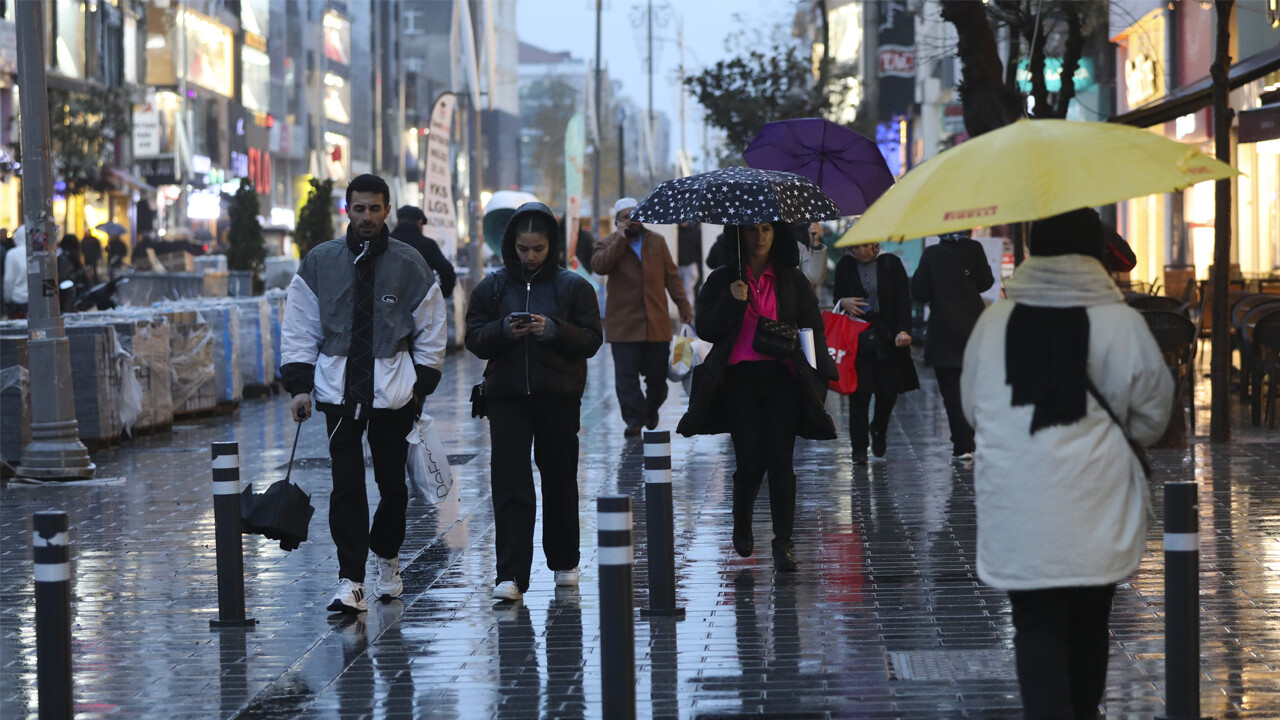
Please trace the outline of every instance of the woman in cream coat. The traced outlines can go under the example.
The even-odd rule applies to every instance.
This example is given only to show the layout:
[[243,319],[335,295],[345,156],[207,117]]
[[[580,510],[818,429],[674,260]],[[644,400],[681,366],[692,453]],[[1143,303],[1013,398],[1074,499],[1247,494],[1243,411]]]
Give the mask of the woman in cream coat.
[[[995,304],[982,314],[965,349],[961,387],[964,414],[976,430],[975,483],[978,530],[977,570],[984,583],[1008,591],[1014,620],[1018,676],[1027,718],[1095,718],[1105,686],[1108,646],[1108,619],[1116,584],[1136,569],[1144,549],[1151,510],[1146,477],[1125,435],[1144,445],[1158,440],[1169,418],[1173,380],[1141,315],[1127,306],[1101,263],[1101,227],[1093,210],[1079,210],[1034,223],[1031,234],[1031,255],[1005,283],[1008,301]],[[1124,425],[1123,430],[1096,399],[1095,388]]]

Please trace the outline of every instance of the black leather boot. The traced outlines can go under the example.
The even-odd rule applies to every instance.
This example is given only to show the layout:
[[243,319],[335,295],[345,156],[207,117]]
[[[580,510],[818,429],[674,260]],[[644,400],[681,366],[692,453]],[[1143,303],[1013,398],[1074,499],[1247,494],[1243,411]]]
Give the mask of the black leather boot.
[[770,476],[770,505],[774,535],[772,546],[776,569],[789,572],[797,570],[798,565],[794,556],[794,546],[792,539],[796,502],[796,476],[792,472],[777,478]]
[[760,486],[736,482],[733,486],[733,544],[736,551],[741,557],[748,557],[752,555],[754,550],[754,540],[752,530],[753,508]]

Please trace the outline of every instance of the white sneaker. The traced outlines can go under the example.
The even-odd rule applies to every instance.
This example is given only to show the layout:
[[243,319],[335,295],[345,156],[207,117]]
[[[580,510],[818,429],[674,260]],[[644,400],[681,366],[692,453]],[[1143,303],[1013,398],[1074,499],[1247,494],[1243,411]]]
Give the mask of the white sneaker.
[[514,581],[507,580],[499,583],[494,589],[491,594],[492,599],[503,601],[513,601],[522,600],[523,594]]
[[956,462],[966,463],[970,464],[973,463],[973,455],[970,451],[962,454],[952,456],[952,460]]
[[375,552],[374,556],[378,570],[378,578],[375,584],[374,595],[376,599],[389,600],[399,598],[403,591],[403,585],[399,568],[399,557],[387,558],[380,557]]
[[578,566],[568,570],[560,570],[554,571],[555,585],[558,587],[575,587],[579,585],[580,574]]
[[365,588],[363,583],[358,583],[343,577],[339,582],[333,598],[327,608],[331,612],[358,613],[367,611],[368,607],[365,597]]

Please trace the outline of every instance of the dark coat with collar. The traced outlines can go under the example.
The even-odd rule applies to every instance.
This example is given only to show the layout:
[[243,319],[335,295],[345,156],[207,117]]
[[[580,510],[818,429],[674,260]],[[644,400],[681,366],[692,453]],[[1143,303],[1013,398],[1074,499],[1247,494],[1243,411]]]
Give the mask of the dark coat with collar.
[[[677,432],[685,436],[730,432],[730,419],[726,409],[725,393],[733,391],[722,382],[729,358],[742,326],[747,304],[732,297],[729,287],[739,276],[736,253],[732,253],[731,263],[712,272],[697,297],[695,326],[699,337],[714,345],[704,362],[694,368],[689,408],[678,424]],[[797,433],[799,437],[822,440],[836,438],[835,424],[825,409],[825,397],[830,382],[838,378],[838,370],[827,349],[823,323],[816,296],[806,277],[796,266],[798,252],[795,243],[781,237],[772,260],[777,279],[776,294],[778,320],[813,329],[817,369],[811,368],[798,347],[790,360],[797,375],[796,391],[801,395],[801,412]]]
[[967,340],[986,304],[979,294],[993,287],[994,278],[981,243],[971,239],[943,241],[925,249],[911,281],[911,292],[917,301],[931,304],[924,353],[925,362],[933,367],[960,368]]
[[[881,253],[876,259],[879,313],[869,313],[864,317],[878,334],[876,352],[897,375],[899,393],[920,388],[918,376],[908,347],[897,347],[892,343],[899,332],[911,333],[911,297],[907,275],[900,259],[891,253]],[[858,269],[858,260],[847,253],[837,264],[833,296],[837,304],[843,298],[867,296]]]

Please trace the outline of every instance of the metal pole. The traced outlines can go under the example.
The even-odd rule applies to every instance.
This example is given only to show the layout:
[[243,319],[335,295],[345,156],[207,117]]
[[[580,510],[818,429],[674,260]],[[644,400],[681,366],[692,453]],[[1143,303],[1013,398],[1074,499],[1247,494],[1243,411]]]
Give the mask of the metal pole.
[[602,69],[601,58],[602,18],[602,0],[596,0],[596,35],[594,81],[594,100],[595,146],[593,154],[593,184],[592,207],[593,220],[592,225],[597,239],[603,239],[601,218],[600,193],[601,153],[603,143],[601,117],[603,112],[602,101]]
[[93,477],[95,467],[78,437],[68,343],[60,313],[56,255],[55,229],[53,220],[48,111],[43,42],[44,35],[43,2],[15,2],[21,115],[22,187],[27,246],[28,326],[28,365],[31,387],[42,388],[31,396],[31,440],[24,448],[19,475],[42,479],[79,479]]
[[674,536],[670,431],[647,432],[643,433],[646,506],[646,527],[649,580],[649,607],[641,610],[641,616],[685,618],[685,609],[676,606],[675,593]]
[[654,73],[653,50],[653,5],[652,0],[648,0],[646,16],[647,24],[647,57],[648,61],[647,96],[648,104],[646,118],[646,127],[648,140],[647,155],[647,162],[650,188],[656,185],[656,179],[654,171],[655,160],[653,147],[655,136],[653,109],[653,77]]
[[1199,635],[1199,602],[1198,549],[1199,545],[1198,486],[1196,482],[1166,482],[1164,488],[1165,531],[1164,537],[1165,579],[1166,715],[1156,716],[1161,720],[1198,720],[1200,716],[1199,668],[1200,662]]
[[619,115],[618,134],[619,159],[618,174],[618,198],[626,197],[625,166],[625,115]]
[[468,117],[470,125],[469,132],[470,149],[469,188],[469,232],[471,239],[471,288],[475,287],[483,277],[483,245],[484,241],[482,220],[483,212],[480,203],[483,179],[482,140],[482,126],[481,109],[478,103],[472,103],[473,93],[465,94],[470,112]]
[[59,511],[35,512],[33,519],[33,541],[37,662],[38,716],[40,720],[70,720],[73,716],[72,650],[70,605],[71,587],[67,513]]
[[238,444],[234,442],[213,442],[212,447],[212,470],[215,522],[215,531],[219,616],[209,621],[212,628],[254,627],[256,620],[246,617],[244,593],[244,572],[242,548],[241,506],[240,499],[241,488],[238,460]]
[[599,591],[603,717],[622,720],[636,719],[634,622],[632,523],[631,498],[627,495],[602,495],[597,498],[598,520],[598,539]]

